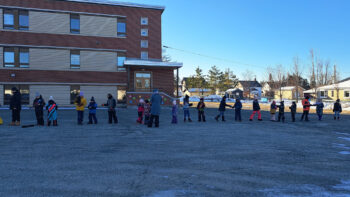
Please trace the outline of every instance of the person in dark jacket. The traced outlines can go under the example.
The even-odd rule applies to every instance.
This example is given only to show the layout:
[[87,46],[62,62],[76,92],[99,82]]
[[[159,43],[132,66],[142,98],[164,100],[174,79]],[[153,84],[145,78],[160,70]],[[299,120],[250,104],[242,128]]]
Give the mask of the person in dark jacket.
[[252,121],[253,121],[253,119],[256,113],[258,114],[258,120],[261,121],[262,121],[261,113],[260,110],[260,106],[258,100],[259,99],[254,99],[253,104],[253,113],[251,115],[249,120]]
[[21,95],[19,90],[15,87],[14,87],[10,90],[12,90],[12,95],[10,101],[10,110],[12,110],[12,121],[11,126],[18,126],[20,125],[20,121],[21,103]]
[[296,102],[292,102],[292,104],[289,108],[291,111],[292,121],[295,122],[295,117],[297,109],[297,107]]
[[219,109],[219,113],[215,118],[216,121],[218,121],[221,115],[222,119],[223,123],[225,120],[225,114],[226,106],[233,108],[231,107],[233,106],[226,104],[226,96],[223,96],[221,101],[220,104]]
[[94,97],[91,97],[90,102],[88,106],[89,112],[89,120],[88,124],[97,124],[98,122],[96,115],[98,105],[95,101]]
[[106,104],[102,104],[102,106],[108,107],[108,114],[109,120],[109,124],[113,124],[112,123],[113,120],[116,125],[118,123],[118,119],[116,115],[116,101],[113,97],[112,94],[108,94],[107,97],[108,99]]
[[186,118],[188,118],[188,121],[191,122],[192,122],[191,118],[190,117],[190,112],[189,110],[190,108],[193,104],[189,102],[189,98],[190,98],[187,94],[183,100],[183,104],[184,118],[184,122],[186,122]]
[[281,100],[280,105],[276,106],[279,108],[278,121],[279,123],[282,119],[282,122],[285,122],[285,117],[284,112],[285,114],[285,108],[284,101],[282,101]]
[[45,106],[46,105],[44,100],[41,95],[37,92],[36,95],[36,97],[34,101],[33,102],[33,108],[34,106],[37,121],[37,125],[44,126],[44,115],[43,111]]
[[242,121],[241,114],[242,107],[243,107],[241,102],[240,99],[236,99],[236,101],[233,107],[231,108],[235,109],[235,121],[240,121],[240,122]]
[[148,126],[148,127],[152,127],[153,125],[153,121],[155,121],[155,127],[158,128],[159,126],[159,117],[161,109],[162,98],[159,93],[157,89],[156,89],[152,92],[154,92],[151,98],[151,115],[150,120]]
[[334,120],[340,119],[340,115],[342,112],[342,107],[340,103],[340,101],[338,98],[334,104],[333,110],[334,114]]
[[317,99],[317,101],[315,105],[316,107],[316,112],[318,116],[319,121],[322,121],[323,114],[324,104],[325,103],[323,103],[321,98]]
[[204,110],[206,106],[205,107],[204,98],[201,98],[199,103],[197,104],[198,116],[198,120],[200,123],[203,119],[203,122],[206,122]]

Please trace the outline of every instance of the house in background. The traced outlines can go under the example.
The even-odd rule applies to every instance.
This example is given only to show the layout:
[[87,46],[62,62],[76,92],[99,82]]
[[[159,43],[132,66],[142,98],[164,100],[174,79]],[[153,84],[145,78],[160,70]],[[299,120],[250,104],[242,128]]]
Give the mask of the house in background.
[[305,89],[299,86],[297,90],[296,86],[285,86],[287,87],[282,87],[280,91],[280,89],[277,89],[273,92],[275,92],[274,97],[274,99],[279,100],[282,94],[282,99],[293,100],[297,100],[297,98],[301,98],[302,97],[305,90]]
[[228,95],[228,98],[239,99],[241,99],[245,98],[243,96],[243,90],[242,90],[238,88],[233,88],[235,89],[229,89],[226,91],[226,95]]
[[243,97],[246,98],[252,99],[255,98],[255,97],[260,99],[262,94],[262,86],[258,81],[254,80],[255,81],[239,81],[239,82],[236,88],[238,88],[242,90],[243,92]]
[[339,99],[342,101],[350,101],[350,78],[347,78],[335,84],[323,86],[316,89],[312,89],[305,91],[304,92],[305,97],[307,95],[316,98],[316,97],[324,99],[335,100]]

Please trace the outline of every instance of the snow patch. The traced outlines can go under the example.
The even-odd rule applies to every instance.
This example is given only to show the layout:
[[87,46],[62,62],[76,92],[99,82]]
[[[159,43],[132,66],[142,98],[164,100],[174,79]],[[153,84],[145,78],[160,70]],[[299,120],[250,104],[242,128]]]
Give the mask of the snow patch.
[[350,141],[350,137],[339,137],[337,138],[345,140]]
[[190,196],[198,196],[198,193],[193,191],[183,190],[168,190],[164,191],[160,191],[148,196],[149,197],[172,197],[185,196],[183,195]]
[[348,151],[342,151],[340,152],[339,153],[339,154],[348,155],[350,154],[350,152]]
[[350,134],[348,133],[336,132],[336,134],[343,135],[350,136]]
[[[345,180],[344,182],[344,180],[340,182],[342,183],[332,187],[335,189],[340,190],[345,190],[350,191],[350,180]],[[350,194],[349,195],[350,197]]]

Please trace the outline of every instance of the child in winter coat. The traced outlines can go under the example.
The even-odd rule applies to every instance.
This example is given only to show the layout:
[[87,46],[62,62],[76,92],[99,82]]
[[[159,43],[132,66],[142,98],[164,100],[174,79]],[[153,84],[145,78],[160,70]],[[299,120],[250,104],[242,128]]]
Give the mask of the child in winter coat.
[[340,100],[338,99],[337,98],[336,103],[334,103],[333,111],[334,113],[334,120],[340,119],[340,115],[342,112],[342,107],[340,103]]
[[57,105],[54,100],[52,96],[50,96],[49,99],[48,104],[46,106],[46,110],[48,110],[48,120],[47,125],[49,126],[51,125],[51,121],[53,121],[53,126],[58,126],[57,121],[57,109],[58,109]]
[[95,100],[93,96],[90,100],[90,102],[88,106],[89,112],[89,120],[88,124],[93,124],[94,121],[94,124],[97,124],[98,122],[96,115],[97,106],[98,106],[96,102],[95,101]]
[[144,109],[145,120],[144,123],[146,125],[148,125],[150,118],[150,114],[151,108],[150,103],[148,99],[145,100]]
[[223,97],[220,103],[219,109],[219,113],[215,118],[216,121],[218,121],[218,120],[220,117],[221,115],[222,118],[223,123],[225,120],[225,114],[226,106],[233,108],[232,107],[231,105],[227,105],[226,102],[226,96],[223,96]]
[[285,117],[284,112],[285,114],[285,108],[284,101],[282,101],[281,100],[280,105],[276,106],[279,108],[278,121],[279,123],[282,119],[282,122],[285,122]]
[[317,99],[317,101],[315,105],[316,106],[316,110],[319,120],[320,121],[321,121],[323,116],[324,102],[323,104],[322,99],[318,98],[320,99]]
[[205,107],[204,99],[202,98],[201,97],[200,101],[197,106],[198,114],[198,120],[200,123],[203,119],[203,122],[206,122],[205,115],[204,111]]
[[275,116],[277,108],[276,103],[277,102],[273,101],[270,106],[270,112],[271,116],[270,120],[272,121],[276,121],[276,114]]
[[242,119],[241,117],[242,103],[240,101],[240,99],[236,99],[236,101],[233,107],[231,108],[235,109],[235,121],[240,121],[241,123]]
[[289,108],[291,111],[292,121],[295,122],[295,117],[297,109],[296,102],[292,102],[292,104]]
[[172,122],[170,123],[175,124],[179,123],[178,122],[177,117],[178,110],[177,101],[175,100],[173,101],[172,112]]
[[41,95],[37,92],[36,95],[36,97],[34,101],[33,102],[33,108],[34,106],[37,121],[37,125],[44,126],[44,111],[43,113],[44,109],[45,105],[46,105],[44,100]]
[[251,115],[249,120],[252,121],[253,121],[253,119],[256,113],[258,114],[258,120],[261,121],[262,121],[261,113],[260,110],[260,106],[258,101],[259,100],[255,98],[253,102],[253,113]]
[[192,122],[191,117],[190,119],[190,114],[189,110],[190,106],[194,105],[192,104],[190,104],[189,101],[189,97],[190,96],[186,95],[183,101],[183,105],[184,117],[184,122],[186,122],[186,118],[188,118],[188,121],[191,122]]
[[138,105],[138,116],[137,123],[142,124],[143,120],[144,112],[145,110],[144,105],[145,103],[143,99],[140,99]]
[[76,107],[77,115],[77,121],[78,125],[82,125],[83,123],[84,117],[84,113],[85,107],[87,104],[87,102],[85,98],[84,97],[84,93],[82,92],[80,92],[79,96],[76,98],[74,103]]

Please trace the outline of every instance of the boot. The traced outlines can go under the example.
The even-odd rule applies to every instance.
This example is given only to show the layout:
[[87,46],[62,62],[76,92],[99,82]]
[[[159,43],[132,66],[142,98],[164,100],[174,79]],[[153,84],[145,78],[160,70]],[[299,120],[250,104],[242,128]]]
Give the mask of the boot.
[[215,119],[217,122],[220,116],[219,115],[215,117]]
[[340,117],[336,118],[339,120],[340,120]]
[[58,120],[54,120],[53,122],[53,126],[58,126],[57,121]]
[[19,122],[15,122],[17,123],[14,125],[19,126],[20,126],[20,121],[17,121]]
[[206,122],[205,115],[203,118],[203,122]]
[[47,126],[51,126],[51,121],[48,120],[47,125]]
[[262,119],[258,119],[258,121],[262,121]]
[[222,116],[222,121],[225,122],[225,116]]
[[334,115],[334,120],[336,120],[336,117]]
[[192,122],[191,118],[188,118],[188,121],[191,122]]
[[186,118],[184,118],[184,122],[186,122]]

